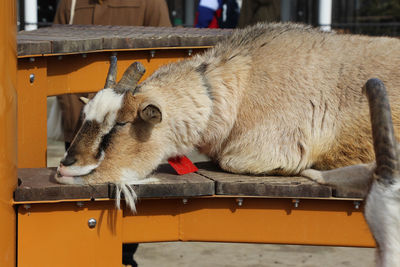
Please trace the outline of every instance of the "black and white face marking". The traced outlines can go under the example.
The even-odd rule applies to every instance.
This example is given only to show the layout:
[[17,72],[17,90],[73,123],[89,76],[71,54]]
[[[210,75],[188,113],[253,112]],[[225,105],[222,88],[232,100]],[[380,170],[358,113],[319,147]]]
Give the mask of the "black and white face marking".
[[81,128],[72,143],[70,148],[66,153],[58,169],[59,174],[66,177],[81,176],[88,174],[100,165],[105,156],[104,151],[109,135],[116,123],[116,119],[118,112],[122,105],[124,94],[116,93],[112,88],[107,88],[98,92],[94,98],[87,103],[83,110],[84,120]]

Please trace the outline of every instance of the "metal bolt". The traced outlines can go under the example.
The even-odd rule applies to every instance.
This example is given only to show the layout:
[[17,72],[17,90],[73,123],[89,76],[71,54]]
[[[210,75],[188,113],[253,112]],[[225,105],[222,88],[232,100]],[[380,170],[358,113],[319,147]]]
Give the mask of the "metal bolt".
[[188,199],[184,198],[185,199],[182,199],[183,204],[187,204],[188,203]]
[[156,51],[155,50],[151,50],[150,53],[151,58],[154,58],[155,56]]
[[360,201],[354,201],[354,207],[355,209],[359,209],[360,207]]
[[242,206],[243,204],[243,198],[237,198],[236,201],[238,206]]
[[87,58],[87,54],[85,53],[83,53],[82,56],[82,58]]
[[294,207],[297,208],[299,207],[300,200],[298,199],[293,199]]
[[193,52],[193,50],[192,49],[188,49],[188,56],[191,56]]
[[84,204],[82,201],[78,201],[77,203],[76,201],[76,205],[81,208],[85,205]]
[[62,54],[61,56],[60,54],[57,58],[58,60],[62,60],[63,58]]
[[27,210],[31,208],[31,205],[29,204],[24,204],[24,208]]
[[96,219],[92,218],[88,220],[88,224],[89,228],[93,229],[94,228],[95,228],[97,223]]
[[35,79],[35,75],[34,74],[30,74],[29,79],[31,84],[32,83],[33,83]]
[[34,62],[35,60],[35,58],[31,57],[29,59],[30,62]]

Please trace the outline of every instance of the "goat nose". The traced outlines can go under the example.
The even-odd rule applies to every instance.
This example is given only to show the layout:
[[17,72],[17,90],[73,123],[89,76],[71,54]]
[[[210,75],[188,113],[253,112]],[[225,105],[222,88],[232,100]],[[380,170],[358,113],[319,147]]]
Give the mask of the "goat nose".
[[65,166],[69,166],[75,163],[76,162],[76,158],[74,156],[68,155],[61,161],[61,164]]

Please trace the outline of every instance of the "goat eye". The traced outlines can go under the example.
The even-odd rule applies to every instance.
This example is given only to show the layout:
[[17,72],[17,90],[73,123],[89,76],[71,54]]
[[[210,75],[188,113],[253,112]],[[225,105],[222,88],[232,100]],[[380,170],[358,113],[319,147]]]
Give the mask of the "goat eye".
[[119,126],[123,126],[127,124],[127,122],[116,122],[116,125]]

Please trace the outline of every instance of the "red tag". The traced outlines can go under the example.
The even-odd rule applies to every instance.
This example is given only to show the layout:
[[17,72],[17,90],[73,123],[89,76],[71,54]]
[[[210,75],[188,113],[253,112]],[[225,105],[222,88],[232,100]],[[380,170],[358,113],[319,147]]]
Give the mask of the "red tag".
[[169,158],[168,161],[169,163],[178,174],[181,175],[190,173],[198,171],[198,169],[190,160],[190,159],[185,156],[176,156],[178,157]]

